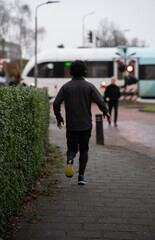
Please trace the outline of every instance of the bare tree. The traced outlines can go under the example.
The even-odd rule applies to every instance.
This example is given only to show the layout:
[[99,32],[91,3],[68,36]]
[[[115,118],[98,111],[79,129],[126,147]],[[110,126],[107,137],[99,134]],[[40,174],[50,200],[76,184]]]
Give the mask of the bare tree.
[[[0,0],[0,53],[3,57],[3,58],[7,57],[5,49],[6,42],[10,42],[14,43],[19,44],[20,48],[19,49],[19,53],[16,59],[10,59],[10,64],[7,65],[7,75],[9,74],[16,76],[20,76],[24,65],[25,63],[23,57],[23,53],[26,53],[30,55],[30,56],[34,55],[34,28],[32,27],[31,20],[31,12],[29,7],[27,4],[23,4],[21,0],[15,0],[11,3],[7,3],[9,2],[5,0]],[[43,28],[38,28],[38,37],[43,37],[45,33],[45,29],[42,27]]]
[[20,46],[20,64],[21,70],[23,66],[22,61],[22,53],[23,47],[27,45],[28,36],[31,34],[31,30],[28,26],[27,28],[27,22],[30,21],[31,13],[28,5],[19,5],[19,1],[16,0],[15,5],[16,6],[14,10],[15,17],[14,15],[12,18],[12,22],[16,28],[15,36],[15,40],[17,41]]
[[126,38],[124,33],[121,29],[120,31],[120,27],[115,24],[114,23],[109,21],[106,19],[104,19],[100,24],[100,26],[98,32],[97,37],[99,40],[99,46],[102,47],[112,47],[120,45],[136,46],[140,46],[144,47],[145,45],[145,41],[139,41],[139,39],[135,37],[130,41]]
[[5,2],[6,1],[2,0],[0,2],[0,39],[1,53],[5,59],[6,55],[5,57],[5,45],[6,39],[8,35],[8,31],[10,26],[10,5],[5,4]]
[[119,28],[119,27],[112,22],[110,22],[106,19],[105,19],[101,22],[100,27],[98,33],[98,37],[100,41],[100,46],[109,47],[117,46],[119,45],[123,45],[127,44],[127,39],[126,39],[124,34]]
[[[28,5],[27,4],[21,5],[20,4],[19,0],[16,0],[15,5],[14,12],[12,18],[12,23],[16,31],[12,32],[14,35],[15,42],[16,40],[20,46],[20,64],[21,70],[23,67],[23,63],[22,59],[23,53],[24,51],[30,54],[31,56],[34,51],[33,52],[34,42],[34,29],[32,29],[31,24],[31,11]],[[43,36],[44,32],[45,34],[45,29],[43,28],[39,28],[38,31],[38,35]]]
[[136,47],[137,46],[142,47],[146,47],[147,45],[144,40],[141,41],[136,37],[132,39],[131,40],[128,45],[131,46]]

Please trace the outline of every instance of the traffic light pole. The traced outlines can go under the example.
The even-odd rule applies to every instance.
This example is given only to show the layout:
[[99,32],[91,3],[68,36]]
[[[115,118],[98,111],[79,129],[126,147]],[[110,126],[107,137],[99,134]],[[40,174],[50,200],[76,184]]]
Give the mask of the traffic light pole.
[[[134,68],[131,64],[131,66],[127,64],[131,63],[129,62],[131,61],[138,62],[136,61],[131,59],[131,55],[132,56],[136,54],[135,52],[130,54],[127,57],[127,46],[122,46],[118,47],[121,48],[123,50],[124,54],[124,55],[119,54],[121,53],[116,53],[116,54],[121,56],[121,58],[123,61],[123,66],[122,64],[119,68],[119,71],[122,72],[124,81],[124,86],[121,86],[125,88],[128,85],[132,83],[135,83],[136,82],[136,78],[129,75],[129,73],[133,72]],[[138,77],[138,73],[136,76]],[[128,75],[127,73],[128,71]]]
[[[127,56],[126,55],[127,48],[124,47],[123,49],[124,53],[124,64],[126,68],[127,57],[126,59]],[[123,73],[124,82],[124,86],[126,86],[126,79],[125,81],[126,73],[126,69]]]

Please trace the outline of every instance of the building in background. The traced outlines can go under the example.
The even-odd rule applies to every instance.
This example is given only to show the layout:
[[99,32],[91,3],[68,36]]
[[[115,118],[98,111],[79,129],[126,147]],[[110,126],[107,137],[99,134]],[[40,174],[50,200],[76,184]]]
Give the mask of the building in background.
[[20,45],[12,42],[6,42],[2,39],[1,41],[0,39],[0,54],[2,59],[10,59],[8,60],[15,59],[19,59],[20,57]]

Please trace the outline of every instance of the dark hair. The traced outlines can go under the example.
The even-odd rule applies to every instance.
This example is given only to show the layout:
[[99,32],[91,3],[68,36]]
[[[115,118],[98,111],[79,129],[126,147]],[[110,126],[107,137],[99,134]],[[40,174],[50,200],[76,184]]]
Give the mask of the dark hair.
[[75,60],[77,61],[72,62],[70,68],[70,72],[71,76],[75,77],[79,77],[86,76],[87,74],[87,70],[85,62],[84,62],[80,60]]

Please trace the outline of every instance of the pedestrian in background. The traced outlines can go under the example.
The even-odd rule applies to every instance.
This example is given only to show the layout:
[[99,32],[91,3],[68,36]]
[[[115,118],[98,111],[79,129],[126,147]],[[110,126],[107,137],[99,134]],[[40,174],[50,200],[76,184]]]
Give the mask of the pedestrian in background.
[[77,60],[71,63],[70,72],[72,79],[61,87],[60,91],[59,91],[53,104],[54,112],[56,116],[57,122],[57,126],[61,129],[62,125],[64,121],[61,115],[61,104],[64,100],[66,115],[66,124],[67,132],[66,130],[67,144],[67,166],[65,172],[67,177],[72,177],[74,172],[72,167],[74,159],[79,149],[80,154],[79,159],[79,169],[78,184],[83,185],[87,183],[87,181],[84,177],[85,170],[88,158],[89,142],[90,136],[91,138],[92,122],[91,105],[92,101],[96,103],[101,111],[103,112],[103,117],[107,116],[107,120],[110,120],[110,115],[104,101],[102,97],[94,85],[86,81],[84,78],[86,76],[87,72],[86,66],[84,62],[79,60]]
[[18,86],[19,82],[19,81],[16,80],[15,76],[12,76],[12,80],[7,84],[10,86]]
[[[119,100],[121,93],[120,95],[120,90],[118,86],[116,84],[116,80],[114,76],[111,79],[111,83],[110,85],[106,87],[104,98],[108,104],[109,109],[109,113],[111,116],[112,108],[114,108],[114,126],[117,126],[118,109],[118,104]],[[111,123],[111,121],[109,121],[109,126]]]

